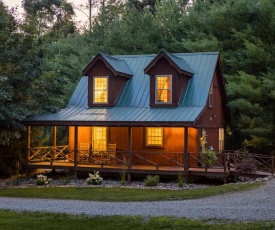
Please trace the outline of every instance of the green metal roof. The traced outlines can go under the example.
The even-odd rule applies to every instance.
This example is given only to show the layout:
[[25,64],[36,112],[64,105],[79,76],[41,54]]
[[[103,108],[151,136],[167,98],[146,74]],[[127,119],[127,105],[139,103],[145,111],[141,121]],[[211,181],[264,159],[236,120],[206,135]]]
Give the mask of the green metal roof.
[[174,108],[149,108],[150,81],[149,76],[144,73],[144,69],[156,56],[156,54],[148,55],[117,55],[112,57],[103,55],[112,66],[118,66],[120,62],[125,63],[134,76],[128,80],[126,85],[116,106],[111,108],[88,108],[88,77],[82,77],[69,102],[67,108],[61,110],[57,113],[40,115],[36,116],[29,120],[33,122],[69,122],[70,124],[74,122],[90,123],[103,122],[107,125],[119,122],[126,125],[132,123],[146,124],[155,123],[191,123],[195,121],[202,112],[206,104],[211,83],[215,69],[219,56],[218,52],[209,52],[205,53],[179,53],[171,54],[176,61],[184,60],[184,65],[188,66],[194,75],[188,81],[178,107]]

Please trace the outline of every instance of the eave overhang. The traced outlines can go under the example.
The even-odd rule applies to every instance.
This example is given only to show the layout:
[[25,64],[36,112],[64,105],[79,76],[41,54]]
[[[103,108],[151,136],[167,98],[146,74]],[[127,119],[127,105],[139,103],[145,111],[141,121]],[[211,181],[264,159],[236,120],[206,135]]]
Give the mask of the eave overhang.
[[164,57],[169,63],[172,66],[177,70],[179,74],[183,74],[189,77],[191,77],[195,74],[193,72],[186,62],[186,61],[168,52],[163,50],[150,62],[144,70],[144,73],[149,75],[151,69],[155,66],[159,59]]
[[130,69],[125,61],[102,53],[98,53],[83,70],[82,72],[83,76],[88,76],[89,71],[94,67],[95,63],[97,63],[100,59],[106,66],[106,67],[110,69],[114,75],[115,76],[122,76],[127,78],[131,78],[133,75],[132,71]]

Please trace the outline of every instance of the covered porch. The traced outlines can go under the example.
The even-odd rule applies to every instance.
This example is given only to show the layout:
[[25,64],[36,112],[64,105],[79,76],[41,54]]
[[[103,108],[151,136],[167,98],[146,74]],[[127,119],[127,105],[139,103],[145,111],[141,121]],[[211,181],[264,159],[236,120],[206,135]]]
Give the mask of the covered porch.
[[[51,137],[52,145],[42,146],[33,146],[37,141],[32,141],[31,128],[32,127],[28,126],[28,147],[26,165],[28,169],[37,169],[41,168],[54,169],[65,169],[73,171],[76,179],[78,172],[85,171],[90,172],[95,170],[108,173],[119,173],[124,169],[128,175],[135,174],[146,174],[173,175],[177,176],[180,172],[183,176],[212,176],[224,178],[237,174],[236,166],[244,156],[249,157],[257,162],[258,166],[258,170],[255,176],[264,176],[274,174],[274,156],[266,156],[254,154],[240,153],[232,151],[226,151],[217,153],[217,159],[214,165],[211,167],[204,166],[200,160],[200,130],[192,127],[163,127],[163,141],[162,146],[146,146],[146,140],[147,136],[146,131],[146,127],[106,127],[106,143],[102,148],[102,140],[97,142],[94,127],[86,126],[71,126],[67,127],[67,133],[63,127],[62,135],[67,134],[67,144],[60,145],[58,139],[58,131],[59,127],[51,126]],[[93,147],[96,143],[98,147]]]

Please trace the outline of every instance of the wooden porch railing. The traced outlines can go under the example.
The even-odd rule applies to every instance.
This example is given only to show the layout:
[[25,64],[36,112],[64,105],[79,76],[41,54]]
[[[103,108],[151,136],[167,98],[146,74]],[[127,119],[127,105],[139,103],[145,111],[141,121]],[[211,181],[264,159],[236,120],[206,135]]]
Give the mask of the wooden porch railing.
[[29,156],[28,161],[31,162],[36,162],[51,161],[49,162],[58,161],[68,161],[73,162],[73,161],[70,157],[70,153],[74,152],[72,151],[70,151],[68,145],[63,145],[65,146],[58,146],[52,147],[54,146],[40,147],[35,147],[29,148]]
[[[109,165],[111,166],[122,165],[126,166],[130,168],[136,165],[154,166],[157,170],[162,166],[171,166],[184,167],[184,152],[162,152],[132,151],[129,156],[127,151],[115,151],[115,155],[113,151],[103,151],[94,153],[90,150],[78,150],[78,159],[77,164],[88,164],[101,165],[101,167]],[[221,169],[225,172],[236,171],[238,164],[245,160],[249,160],[255,164],[258,172],[267,172],[274,175],[275,171],[275,156],[247,153],[232,151],[225,151],[217,154],[216,153],[217,159],[211,168],[217,168]],[[74,150],[70,150],[68,145],[60,146],[35,147],[29,148],[29,154],[28,161],[29,163],[38,162],[74,162],[73,157],[69,156],[74,154]],[[206,172],[209,167],[202,164],[199,153],[191,152],[188,155],[188,168],[204,168]]]

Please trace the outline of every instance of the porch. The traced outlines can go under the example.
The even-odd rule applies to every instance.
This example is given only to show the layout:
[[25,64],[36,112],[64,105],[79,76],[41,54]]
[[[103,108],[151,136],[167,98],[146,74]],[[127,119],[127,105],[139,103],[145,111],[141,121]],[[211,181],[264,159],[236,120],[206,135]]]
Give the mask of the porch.
[[[27,165],[27,169],[36,169],[40,168],[47,169],[64,169],[74,171],[76,179],[78,172],[88,172],[99,171],[105,173],[115,173],[119,174],[124,169],[128,175],[135,174],[142,174],[146,175],[151,174],[176,176],[180,173],[184,176],[194,176],[226,178],[230,176],[264,177],[265,176],[274,175],[275,169],[275,156],[269,156],[257,154],[251,154],[232,151],[225,151],[221,153],[217,153],[217,159],[212,166],[203,166],[199,153],[189,152],[184,159],[184,152],[161,152],[139,151],[108,151],[95,152],[95,154],[90,150],[70,150],[69,145],[57,146],[37,147],[29,148],[29,155]],[[255,163],[257,167],[257,171],[253,172],[237,172],[236,166],[244,160],[249,160]],[[72,154],[76,154],[71,158]]]

